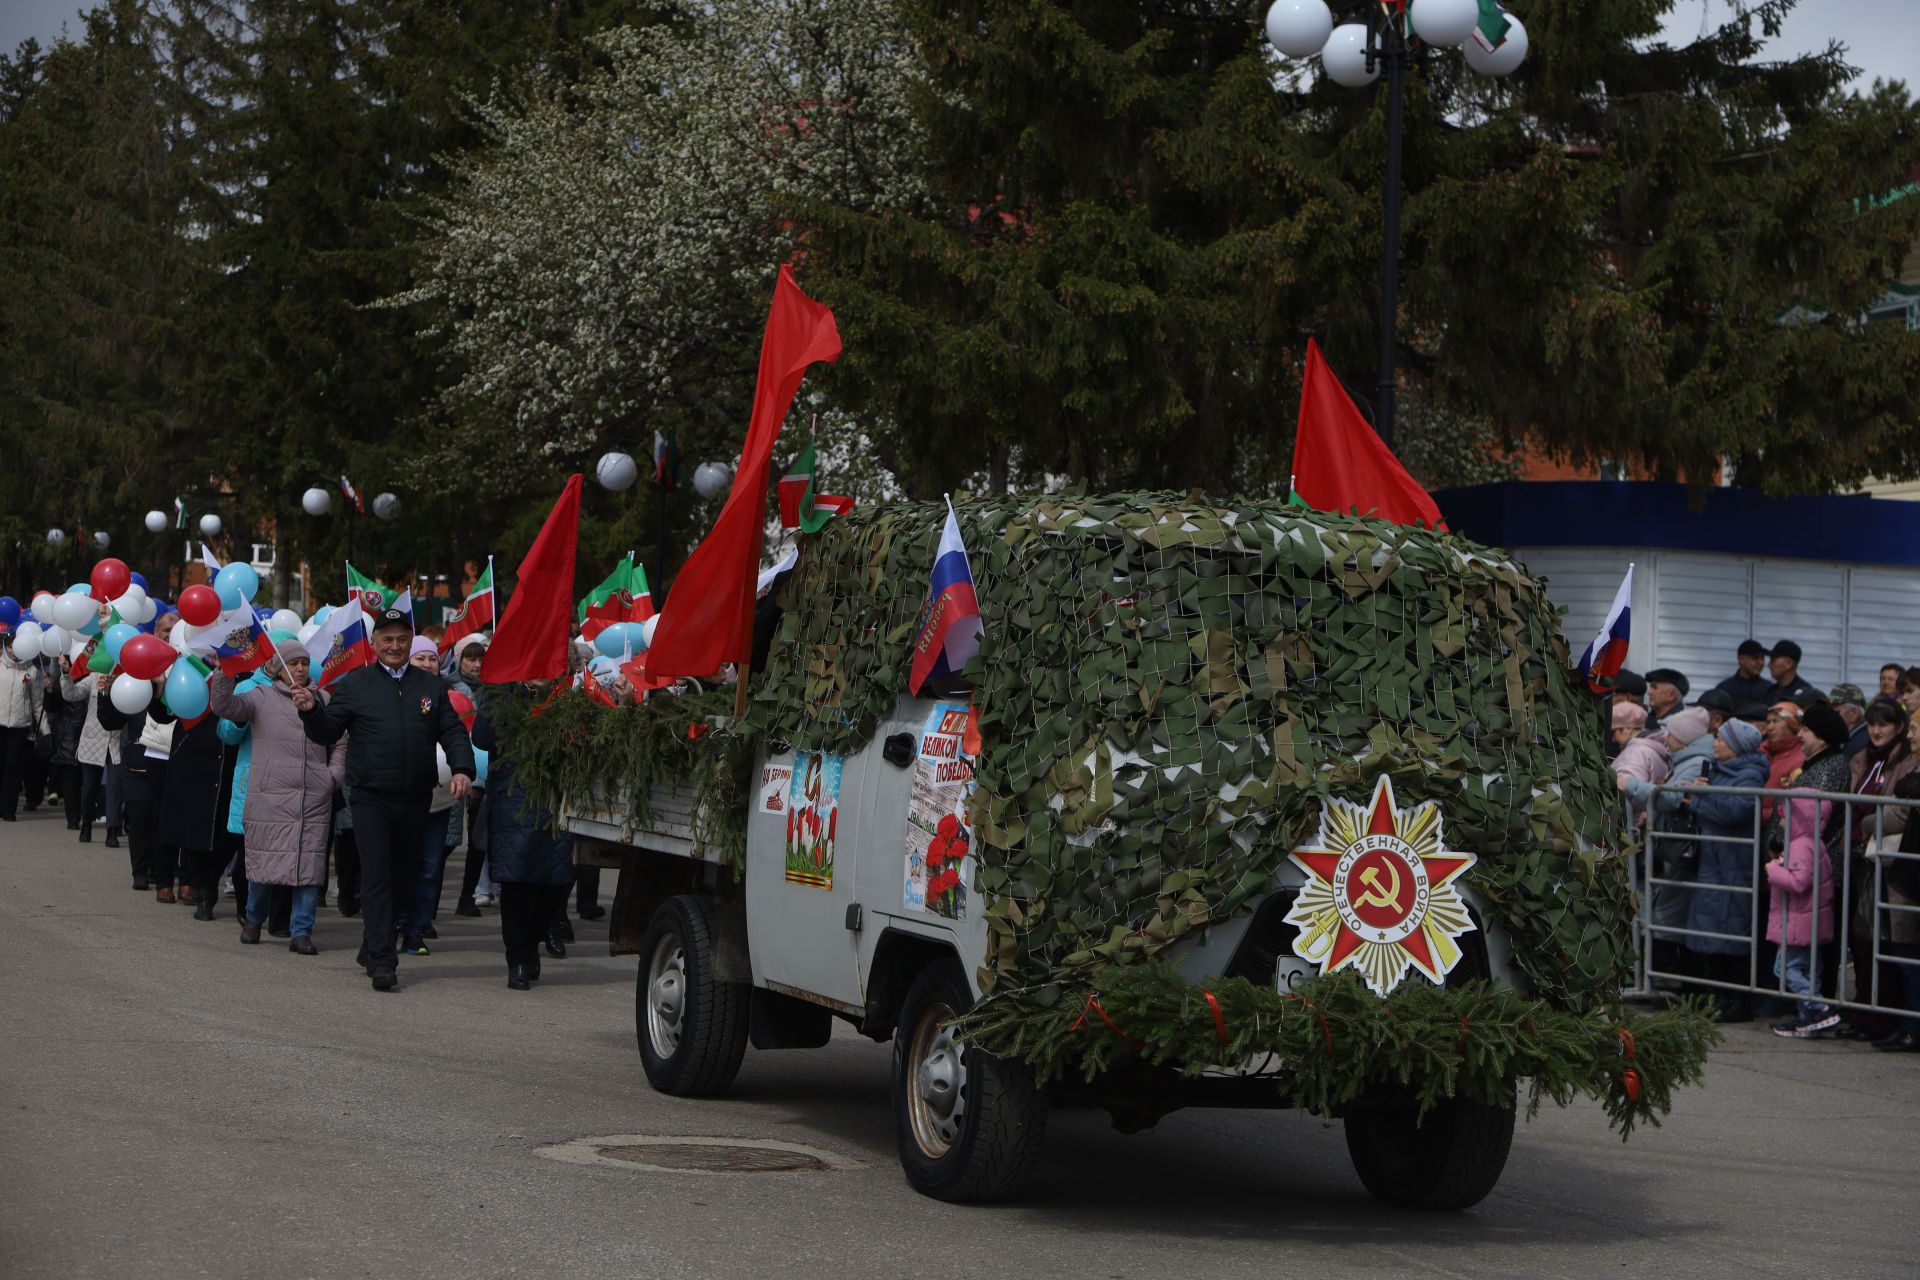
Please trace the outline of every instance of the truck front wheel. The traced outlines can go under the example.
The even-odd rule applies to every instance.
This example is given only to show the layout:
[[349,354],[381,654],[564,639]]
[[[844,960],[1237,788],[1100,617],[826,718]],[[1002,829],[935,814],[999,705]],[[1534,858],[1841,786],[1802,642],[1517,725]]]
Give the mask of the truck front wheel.
[[1346,1116],[1344,1124],[1349,1153],[1356,1172],[1372,1197],[1395,1207],[1425,1210],[1462,1210],[1481,1202],[1497,1183],[1510,1152],[1515,1122],[1515,1103],[1511,1098],[1503,1105],[1490,1105],[1463,1098],[1442,1099],[1419,1121],[1417,1106],[1410,1098],[1396,1096],[1365,1100]]
[[892,1071],[892,1096],[899,1156],[908,1182],[920,1192],[945,1201],[993,1200],[1013,1192],[1033,1166],[1045,1131],[1046,1103],[1024,1063],[1005,1061],[958,1040],[950,1023],[971,1006],[971,994],[957,962],[947,957],[923,969],[907,992],[896,1027]]
[[747,1043],[751,985],[717,980],[713,974],[714,906],[708,898],[692,895],[678,895],[667,900],[654,914],[643,942],[636,995],[636,1034],[645,1072],[654,1089],[677,1096],[704,1096],[722,1093],[737,1075]]

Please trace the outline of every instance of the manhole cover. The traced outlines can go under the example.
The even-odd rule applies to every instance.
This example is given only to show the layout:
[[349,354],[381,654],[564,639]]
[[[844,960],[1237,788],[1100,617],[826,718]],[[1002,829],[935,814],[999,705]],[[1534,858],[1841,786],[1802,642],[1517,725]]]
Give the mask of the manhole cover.
[[831,1167],[818,1157],[805,1152],[736,1145],[699,1145],[662,1143],[657,1145],[600,1147],[597,1153],[606,1158],[659,1169],[693,1172],[746,1173],[825,1171]]
[[536,1149],[538,1155],[565,1163],[597,1165],[682,1174],[726,1174],[828,1172],[860,1168],[860,1162],[823,1150],[785,1141],[737,1137],[610,1135],[582,1138]]

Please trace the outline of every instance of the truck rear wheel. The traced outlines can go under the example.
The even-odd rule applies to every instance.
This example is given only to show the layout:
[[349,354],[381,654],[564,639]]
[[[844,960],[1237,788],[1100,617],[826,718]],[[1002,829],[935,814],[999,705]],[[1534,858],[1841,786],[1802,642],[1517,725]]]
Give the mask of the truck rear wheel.
[[1510,1152],[1515,1122],[1515,1101],[1493,1106],[1463,1098],[1442,1099],[1418,1122],[1418,1106],[1411,1098],[1395,1097],[1364,1101],[1345,1117],[1344,1127],[1351,1160],[1363,1184],[1374,1198],[1395,1207],[1426,1210],[1463,1210],[1487,1197],[1499,1179]]
[[899,1155],[907,1180],[917,1191],[948,1202],[997,1199],[1015,1190],[1034,1165],[1045,1132],[1046,1104],[1026,1064],[1003,1060],[958,1041],[949,1023],[972,1005],[970,992],[958,963],[947,957],[923,969],[907,992],[895,1032],[892,1072],[892,1095]]
[[679,894],[663,903],[651,919],[642,947],[636,994],[636,1031],[646,1077],[658,1091],[681,1096],[703,1096],[721,1093],[731,1084],[742,1062],[748,1035],[751,985],[717,980],[713,973],[714,906],[706,897]]

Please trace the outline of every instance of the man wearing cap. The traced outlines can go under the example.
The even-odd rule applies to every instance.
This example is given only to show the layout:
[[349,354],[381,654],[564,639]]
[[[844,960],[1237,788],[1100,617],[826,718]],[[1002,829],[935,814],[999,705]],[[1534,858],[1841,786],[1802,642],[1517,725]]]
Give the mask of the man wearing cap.
[[1660,668],[1646,672],[1648,723],[1649,729],[1658,728],[1665,718],[1682,709],[1690,687],[1687,677],[1676,669]]
[[1768,651],[1754,639],[1742,641],[1737,650],[1737,673],[1719,682],[1716,687],[1727,694],[1736,707],[1756,703],[1767,705],[1778,700],[1770,696],[1774,687],[1774,681],[1762,672],[1768,657]]
[[1798,669],[1802,654],[1800,647],[1792,640],[1780,640],[1768,654],[1770,671],[1775,681],[1769,695],[1770,702],[1792,701],[1804,709],[1820,698],[1819,692],[1800,677]]
[[1869,744],[1865,721],[1866,701],[1863,690],[1859,686],[1841,683],[1830,690],[1826,698],[1841,716],[1848,730],[1848,737],[1845,746],[1845,756],[1849,761]]
[[420,861],[431,796],[439,776],[434,747],[443,747],[453,776],[448,790],[457,799],[466,797],[476,770],[471,743],[453,705],[444,678],[408,663],[414,637],[409,614],[389,608],[374,621],[372,644],[377,662],[343,677],[330,688],[330,701],[322,704],[310,688],[293,694],[306,736],[327,746],[346,736],[346,781],[351,791],[353,819],[361,866],[362,960],[375,990],[388,991],[398,986],[394,925],[420,876]]

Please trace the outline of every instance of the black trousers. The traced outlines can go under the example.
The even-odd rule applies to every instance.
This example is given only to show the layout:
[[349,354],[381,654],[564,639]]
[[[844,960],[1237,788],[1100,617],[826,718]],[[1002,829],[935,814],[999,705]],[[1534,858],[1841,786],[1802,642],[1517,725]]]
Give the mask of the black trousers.
[[24,726],[17,728],[0,728],[0,813],[9,818],[16,816],[20,794],[26,788],[28,764],[33,760],[30,742],[31,728]]
[[228,855],[225,850],[210,851],[182,850],[180,856],[180,874],[182,882],[192,886],[198,896],[197,900],[213,904],[218,902],[220,876],[226,865]]
[[76,762],[58,766],[59,786],[63,801],[68,828],[77,829],[81,824],[83,817],[84,784],[83,779],[84,766]]
[[355,789],[352,800],[355,841],[358,845],[364,957],[369,973],[393,972],[398,970],[394,928],[411,901],[421,875],[421,857],[431,792],[398,795]]
[[540,942],[546,935],[556,914],[564,914],[570,886],[513,882],[501,882],[500,887],[500,921],[508,965],[523,964],[537,959]]
[[601,868],[594,866],[578,866],[576,870],[576,889],[575,896],[577,912],[598,904],[601,874]]
[[104,784],[105,766],[82,763],[76,766],[80,775],[80,819],[83,829],[90,830],[93,823],[104,816],[105,803]]
[[360,897],[360,861],[354,829],[347,828],[334,833],[333,850],[338,883],[337,905],[343,914],[359,910]]

